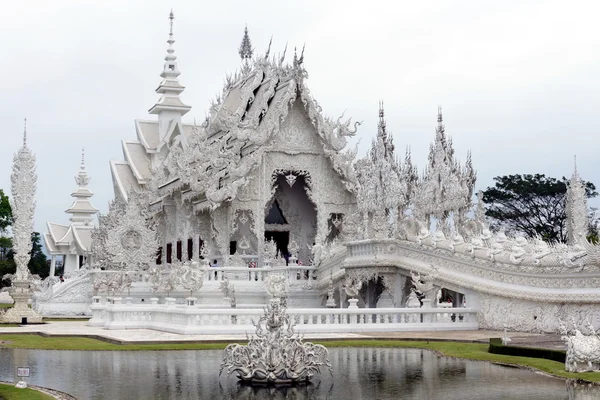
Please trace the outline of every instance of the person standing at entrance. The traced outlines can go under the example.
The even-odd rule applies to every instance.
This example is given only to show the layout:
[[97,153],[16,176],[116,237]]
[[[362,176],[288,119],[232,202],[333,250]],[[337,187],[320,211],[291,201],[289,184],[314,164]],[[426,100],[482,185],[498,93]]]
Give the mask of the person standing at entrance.
[[[218,263],[216,259],[214,259],[212,264],[211,266],[212,268],[216,268],[218,267]],[[217,278],[217,271],[214,271],[214,277],[216,281]]]

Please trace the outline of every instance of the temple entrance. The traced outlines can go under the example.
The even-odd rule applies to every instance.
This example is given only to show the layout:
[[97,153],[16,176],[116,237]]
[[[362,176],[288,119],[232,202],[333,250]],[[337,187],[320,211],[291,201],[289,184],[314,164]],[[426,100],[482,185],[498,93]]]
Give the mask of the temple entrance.
[[[278,251],[277,257],[285,257],[286,254],[288,254],[289,232],[287,231],[265,231],[265,239],[274,241],[277,247],[277,253]],[[276,255],[274,255],[268,255],[272,257]]]
[[310,189],[310,175],[305,171],[287,171],[277,170],[272,177],[275,190],[272,198],[265,209],[265,239],[271,239],[277,244],[278,256],[290,256],[292,251],[299,262],[305,265],[310,265],[312,254],[312,247],[315,241],[317,222],[317,213],[315,204],[309,198],[306,191]]

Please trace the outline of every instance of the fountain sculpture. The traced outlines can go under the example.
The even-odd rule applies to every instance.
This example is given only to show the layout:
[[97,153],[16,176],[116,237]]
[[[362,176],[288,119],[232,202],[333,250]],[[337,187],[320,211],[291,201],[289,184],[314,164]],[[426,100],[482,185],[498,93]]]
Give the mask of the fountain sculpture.
[[327,366],[331,373],[331,365],[328,359],[328,351],[324,346],[303,341],[301,336],[293,331],[294,323],[286,313],[286,281],[280,278],[278,274],[272,273],[266,280],[267,291],[273,296],[264,311],[264,315],[257,321],[252,323],[256,328],[256,333],[249,337],[247,345],[231,344],[226,347],[220,374],[225,368],[229,374],[235,373],[241,381],[249,383],[272,384],[288,384],[306,382],[310,381],[315,375],[320,373],[321,366]]

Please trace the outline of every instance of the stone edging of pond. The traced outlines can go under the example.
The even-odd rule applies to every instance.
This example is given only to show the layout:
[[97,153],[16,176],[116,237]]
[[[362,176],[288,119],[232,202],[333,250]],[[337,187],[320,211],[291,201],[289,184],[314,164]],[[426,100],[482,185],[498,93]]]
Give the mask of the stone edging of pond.
[[[73,396],[67,393],[53,389],[48,388],[35,385],[30,385],[28,384],[27,388],[33,390],[43,393],[54,398],[58,400],[78,400]],[[0,384],[15,385],[15,382],[0,381]]]

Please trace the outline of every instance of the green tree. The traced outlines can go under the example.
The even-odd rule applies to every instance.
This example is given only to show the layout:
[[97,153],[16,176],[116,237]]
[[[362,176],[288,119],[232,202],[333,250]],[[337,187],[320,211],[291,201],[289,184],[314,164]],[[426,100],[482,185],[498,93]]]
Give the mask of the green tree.
[[41,237],[39,232],[32,232],[31,238],[32,242],[32,251],[30,252],[31,258],[28,264],[28,268],[32,274],[38,274],[42,278],[49,276],[49,272],[50,268],[47,262],[47,256],[43,253],[41,243]]
[[0,235],[4,235],[6,233],[6,229],[11,226],[13,221],[12,212],[8,196],[4,194],[4,190],[0,189]]
[[[514,233],[518,232],[530,237],[540,237],[544,240],[551,242],[555,241],[566,242],[567,235],[566,228],[567,219],[565,206],[568,178],[559,179],[547,177],[543,174],[526,174],[522,175],[499,176],[494,178],[496,182],[494,187],[488,187],[483,193],[483,200],[486,205],[486,215],[492,219],[492,229],[502,229]],[[598,195],[594,184],[590,182],[584,182],[587,196],[591,198]],[[591,213],[590,226],[596,226],[597,221]]]

